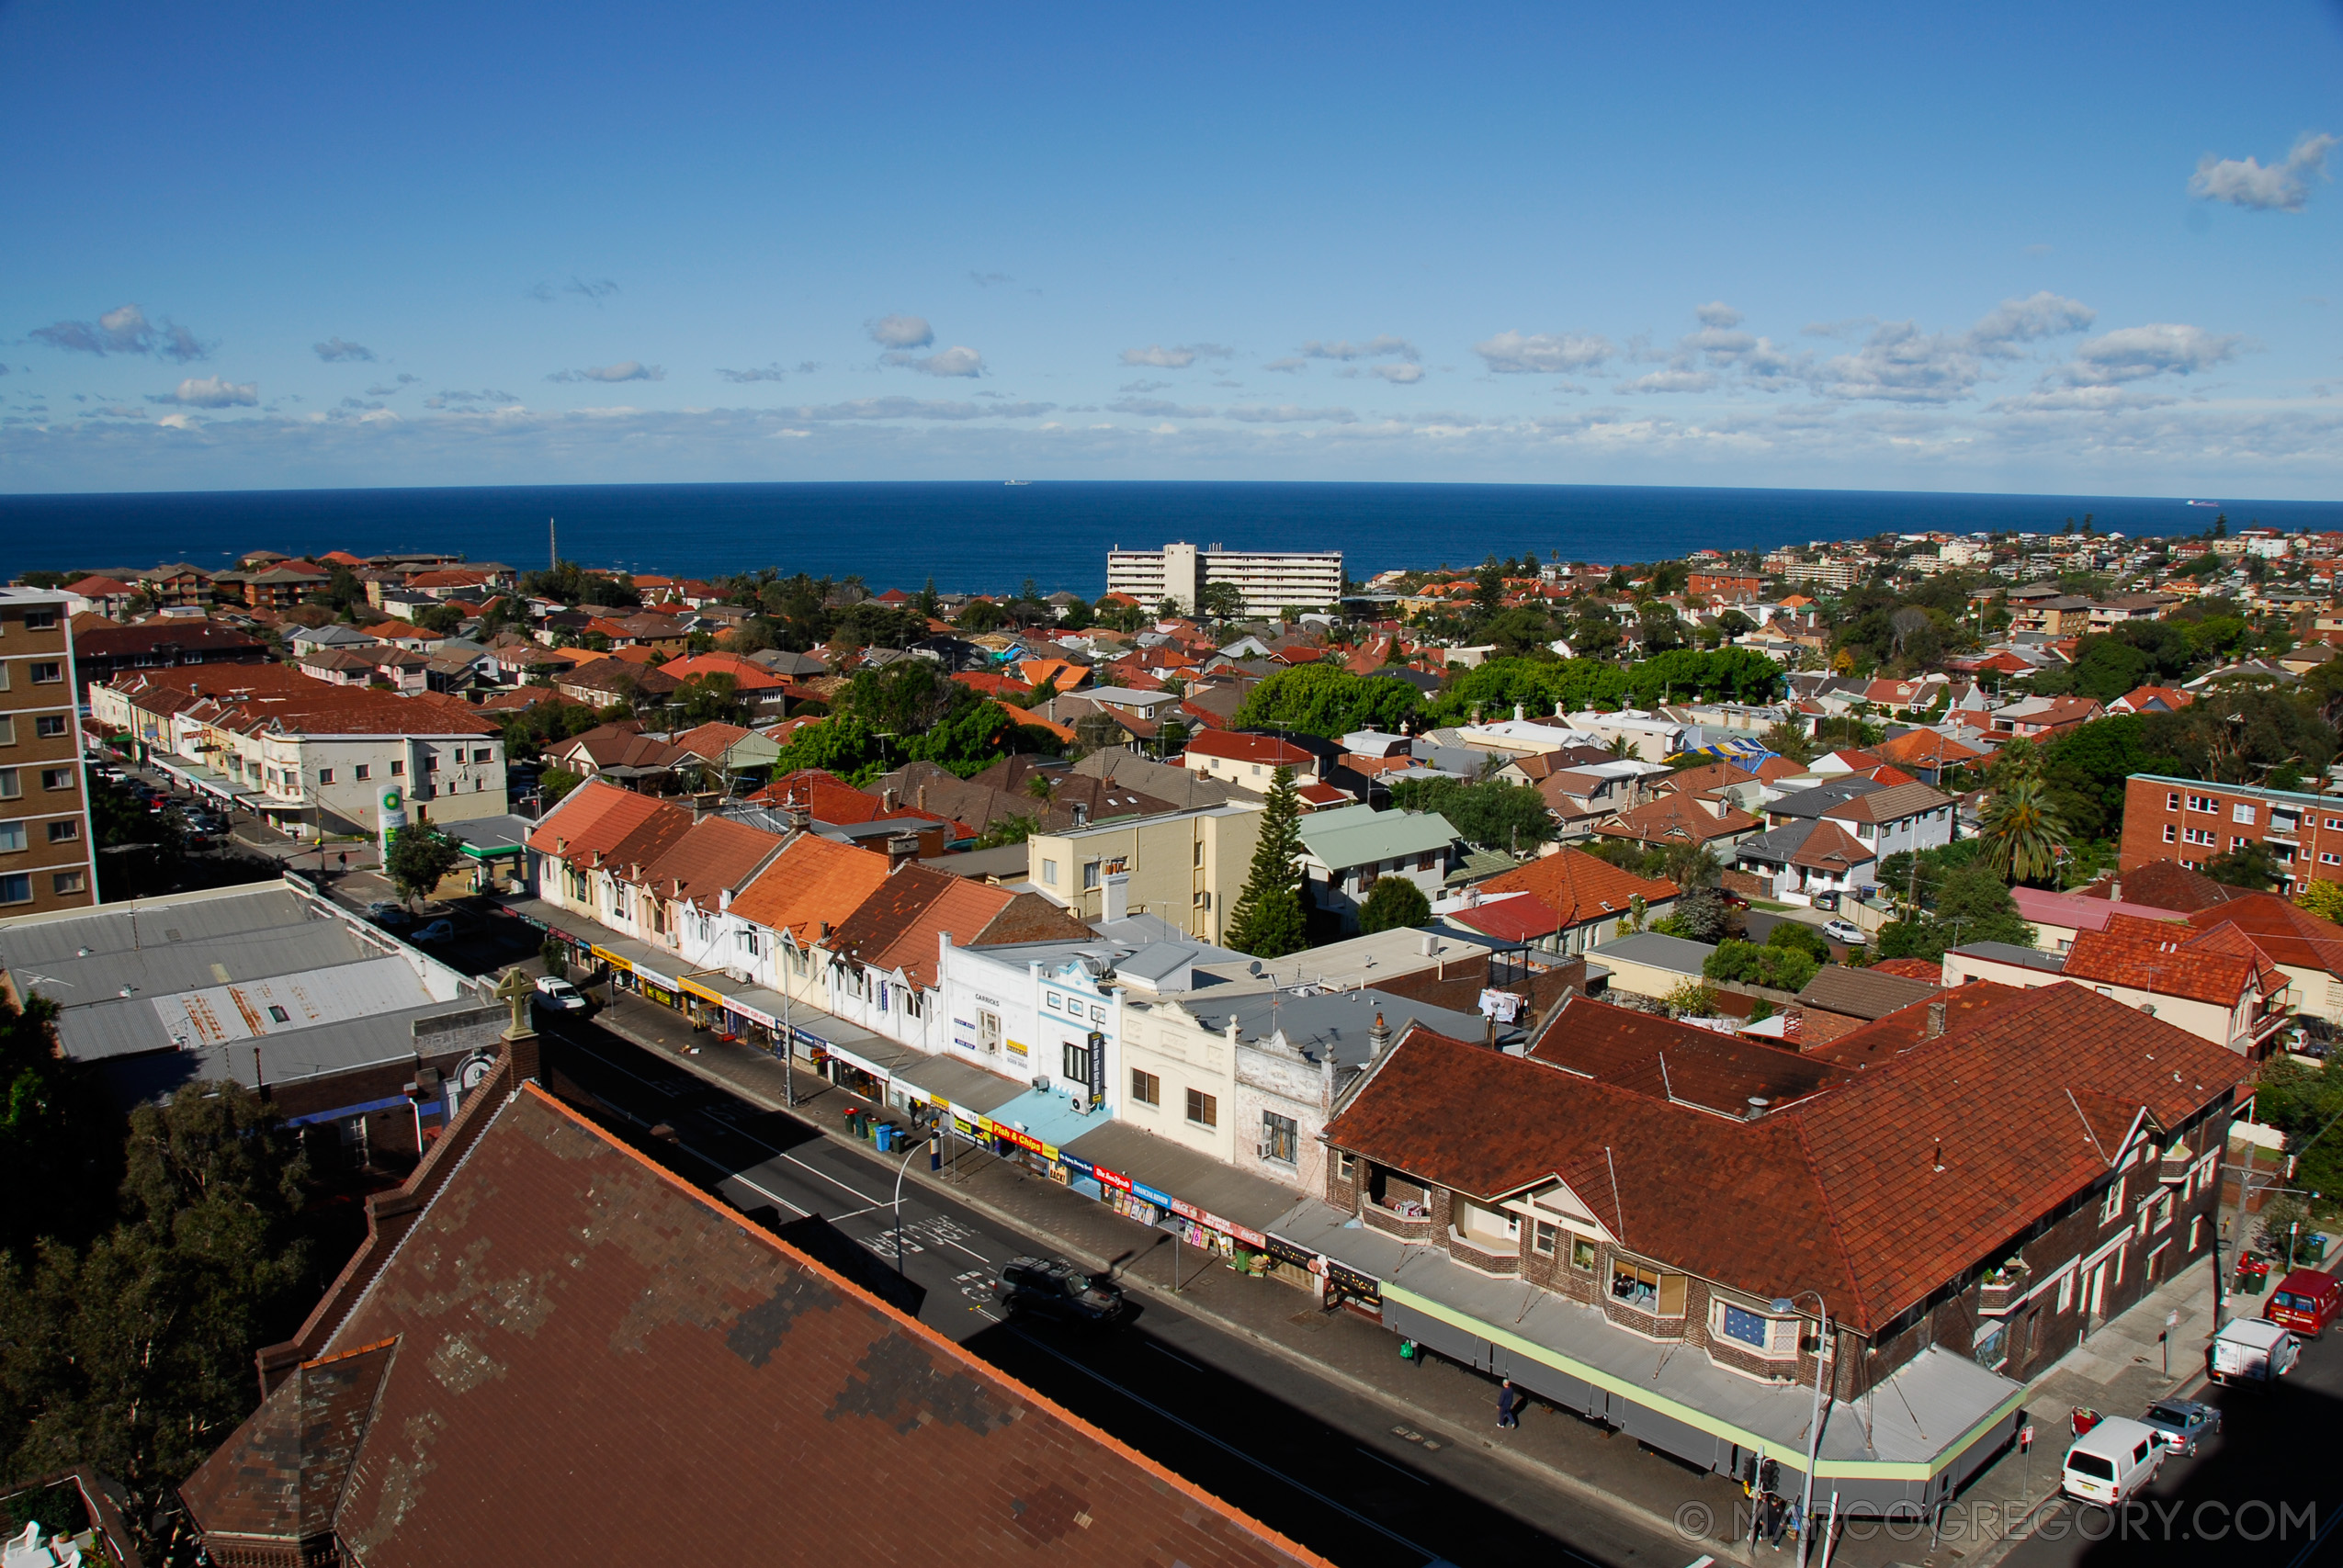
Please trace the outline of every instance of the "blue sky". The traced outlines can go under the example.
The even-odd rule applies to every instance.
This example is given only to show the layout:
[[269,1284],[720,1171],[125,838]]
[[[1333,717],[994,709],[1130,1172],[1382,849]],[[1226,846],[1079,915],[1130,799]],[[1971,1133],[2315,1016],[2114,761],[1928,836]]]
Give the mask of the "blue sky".
[[0,0],[0,211],[10,237],[0,296],[0,491],[1008,476],[1545,480],[2331,498],[2343,488],[2343,4],[2203,6],[144,6]]

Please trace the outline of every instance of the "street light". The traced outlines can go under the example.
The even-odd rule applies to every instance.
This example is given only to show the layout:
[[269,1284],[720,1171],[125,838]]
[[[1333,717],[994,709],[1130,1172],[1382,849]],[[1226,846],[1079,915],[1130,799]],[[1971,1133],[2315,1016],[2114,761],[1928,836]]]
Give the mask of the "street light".
[[900,1279],[904,1274],[901,1234],[901,1215],[900,1207],[903,1183],[911,1159],[927,1140],[925,1132],[913,1134],[899,1172],[893,1197],[893,1218],[894,1246]]
[[1817,1303],[1818,1316],[1816,1382],[1804,1483],[1804,1497],[1801,1507],[1800,1562],[1801,1568],[1808,1562],[1815,1528],[1813,1514],[1815,1473],[1821,1427],[1824,1364],[1829,1351],[1830,1333],[1827,1304],[1819,1291],[1806,1290],[1787,1298],[1775,1298],[1771,1305],[1777,1314],[1793,1311],[1798,1300],[1811,1294]]

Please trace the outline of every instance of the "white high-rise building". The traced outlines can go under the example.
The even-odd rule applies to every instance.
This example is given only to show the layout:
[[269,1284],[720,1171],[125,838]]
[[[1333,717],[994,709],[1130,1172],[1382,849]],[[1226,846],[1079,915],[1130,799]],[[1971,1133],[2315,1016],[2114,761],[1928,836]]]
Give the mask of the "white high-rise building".
[[1169,597],[1184,611],[1194,611],[1200,591],[1209,583],[1232,583],[1243,597],[1243,613],[1249,616],[1273,616],[1282,609],[1326,610],[1336,606],[1344,586],[1342,552],[1247,552],[1175,542],[1157,550],[1111,550],[1108,558],[1108,592],[1127,593],[1150,610]]

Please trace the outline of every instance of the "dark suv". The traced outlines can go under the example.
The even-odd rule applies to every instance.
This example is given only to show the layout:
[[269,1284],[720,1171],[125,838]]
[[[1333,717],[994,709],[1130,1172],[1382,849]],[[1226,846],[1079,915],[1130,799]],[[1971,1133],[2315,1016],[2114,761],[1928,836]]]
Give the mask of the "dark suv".
[[1128,1308],[1123,1291],[1110,1280],[1086,1274],[1062,1260],[1026,1257],[1013,1259],[1002,1269],[995,1296],[1010,1316],[1036,1315],[1071,1325],[1103,1326],[1112,1325],[1126,1315]]

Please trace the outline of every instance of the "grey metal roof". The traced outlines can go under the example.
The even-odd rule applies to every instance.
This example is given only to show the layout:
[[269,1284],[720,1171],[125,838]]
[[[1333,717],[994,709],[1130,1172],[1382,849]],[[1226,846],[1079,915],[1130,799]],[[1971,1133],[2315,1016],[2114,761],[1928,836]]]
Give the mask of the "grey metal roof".
[[1262,1040],[1278,1033],[1316,1058],[1330,1048],[1338,1066],[1353,1068],[1365,1065],[1373,1020],[1381,1012],[1395,1042],[1413,1022],[1452,1038],[1479,1040],[1486,1034],[1485,1020],[1477,1013],[1468,1014],[1369,988],[1302,996],[1289,989],[1238,990],[1232,985],[1179,998],[1184,1008],[1206,1028],[1223,1032],[1233,1018],[1242,1039]]
[[1767,814],[1803,818],[1817,818],[1829,809],[1857,796],[1876,792],[1886,787],[1874,779],[1850,775],[1795,792],[1766,804],[1762,808]]
[[1590,952],[1613,964],[1633,964],[1692,976],[1701,976],[1706,958],[1716,950],[1712,944],[1647,931],[1614,939]]
[[1993,941],[1982,941],[1956,945],[1952,951],[1994,961],[2052,973],[2063,973],[2066,956],[2026,946]]

